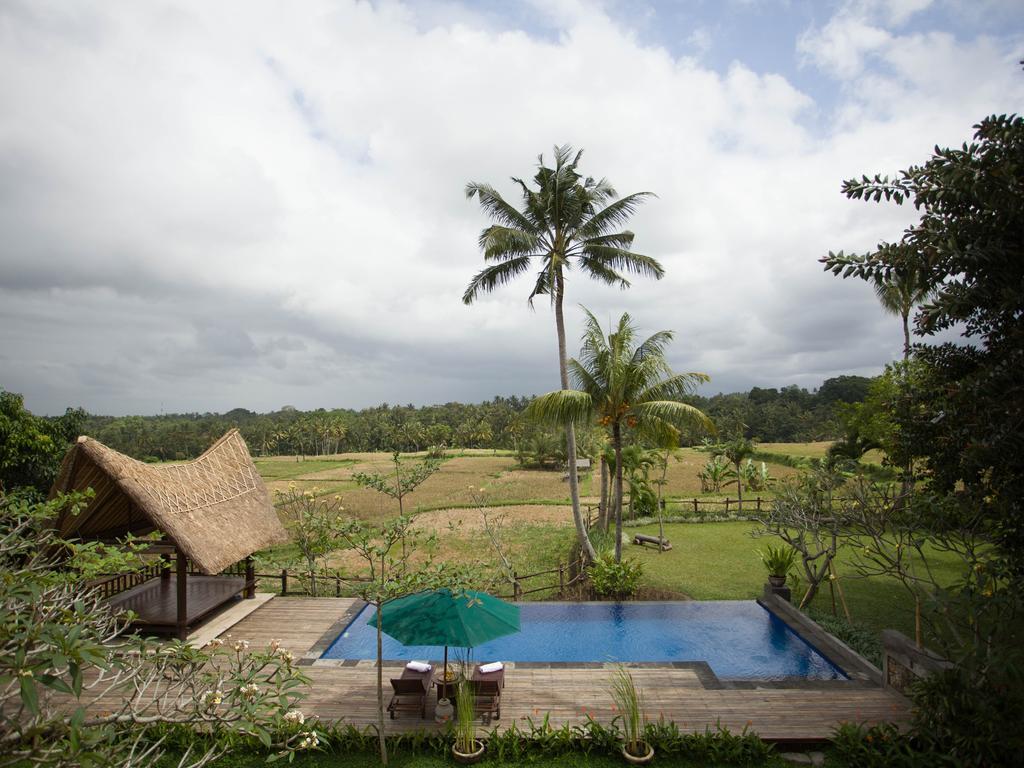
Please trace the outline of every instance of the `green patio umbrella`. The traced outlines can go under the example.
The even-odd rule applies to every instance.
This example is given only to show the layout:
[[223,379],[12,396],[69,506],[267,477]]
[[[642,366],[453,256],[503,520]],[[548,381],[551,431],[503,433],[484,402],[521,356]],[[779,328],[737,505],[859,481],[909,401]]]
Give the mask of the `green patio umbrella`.
[[[448,646],[474,647],[487,641],[520,631],[520,608],[483,592],[467,591],[454,593],[447,588],[416,593],[385,604],[381,613],[381,630],[404,645],[432,645],[445,647],[444,662],[446,671]],[[375,615],[367,623],[376,626]]]

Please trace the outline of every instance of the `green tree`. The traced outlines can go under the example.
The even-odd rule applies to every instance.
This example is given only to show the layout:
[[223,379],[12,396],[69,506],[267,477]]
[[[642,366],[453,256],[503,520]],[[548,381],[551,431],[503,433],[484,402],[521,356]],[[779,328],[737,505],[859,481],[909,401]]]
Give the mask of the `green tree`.
[[[874,290],[881,305],[885,311],[901,318],[904,339],[903,358],[905,362],[909,359],[911,351],[911,333],[909,321],[911,312],[926,301],[932,294],[935,289],[934,278],[930,277],[922,267],[905,265],[894,269],[887,275],[877,273],[872,279]],[[907,261],[920,262],[921,258],[914,258]]]
[[352,477],[357,484],[377,491],[398,501],[399,516],[404,516],[404,498],[440,469],[442,461],[434,459],[428,459],[409,467],[404,464],[398,451],[394,451],[391,456],[394,469],[393,474],[371,473],[354,473]]
[[0,390],[0,491],[26,487],[43,494],[47,492],[55,477],[67,445],[67,438],[60,426],[32,414],[24,406],[23,397],[18,394]]
[[339,531],[345,523],[342,516],[344,509],[340,495],[325,497],[317,495],[317,489],[299,491],[293,481],[286,491],[275,491],[275,505],[294,543],[305,563],[309,580],[310,594],[316,598],[318,594],[318,574],[330,554],[340,547],[338,540]]
[[[563,305],[567,272],[576,266],[583,274],[607,284],[626,288],[630,285],[623,272],[661,279],[664,269],[654,258],[632,252],[634,234],[621,228],[650,193],[640,192],[617,199],[617,193],[607,180],[581,176],[577,169],[582,154],[565,145],[554,149],[554,168],[546,167],[540,155],[533,189],[519,178],[512,178],[522,191],[523,210],[518,210],[489,185],[473,182],[466,186],[467,198],[476,197],[484,211],[496,222],[482,231],[479,241],[487,266],[474,276],[462,297],[465,304],[526,272],[536,260],[540,266],[529,299],[530,305],[537,295],[549,296],[555,314],[561,389],[569,390]],[[590,542],[580,509],[574,425],[570,421],[566,427],[567,458],[572,509],[579,543],[591,561],[596,554]]]
[[[388,758],[384,727],[384,707],[381,609],[386,603],[420,591],[445,587],[455,592],[463,592],[475,575],[471,568],[444,563],[434,564],[430,557],[415,568],[409,568],[409,558],[423,545],[429,543],[431,537],[423,537],[411,528],[413,519],[405,515],[376,525],[357,520],[349,522],[340,532],[340,537],[367,565],[368,580],[353,581],[350,586],[359,597],[376,609],[376,631],[378,720],[377,725],[379,753],[383,764],[387,766]],[[396,551],[400,546],[402,554],[398,555]]]
[[[878,175],[844,182],[844,193],[853,200],[912,202],[922,216],[896,243],[882,242],[868,254],[831,253],[821,261],[832,273],[875,281],[900,271],[919,270],[938,288],[914,318],[917,331],[927,337],[943,329],[960,328],[971,344],[918,345],[916,357],[925,369],[910,395],[910,407],[896,409],[893,415],[907,451],[922,460],[926,469],[920,495],[929,494],[936,502],[916,505],[918,525],[936,531],[982,524],[993,544],[949,596],[971,604],[984,603],[999,609],[1000,619],[946,644],[941,650],[959,662],[955,668],[924,683],[918,690],[918,734],[957,758],[972,764],[1013,764],[1024,747],[1024,736],[1017,724],[1024,719],[1024,683],[1020,620],[1024,607],[1024,394],[1019,378],[1024,366],[1024,169],[1024,117],[990,116],[976,125],[973,140],[958,148],[938,149],[926,163],[901,171],[895,179]],[[976,573],[985,573],[990,586],[979,591]]]
[[696,385],[710,379],[703,373],[673,373],[665,357],[665,350],[673,335],[671,331],[659,331],[637,345],[637,330],[628,314],[623,314],[612,332],[606,337],[595,315],[585,309],[586,323],[579,360],[571,359],[568,365],[576,390],[565,389],[538,396],[527,409],[528,414],[541,420],[557,423],[585,423],[595,416],[610,435],[615,454],[614,509],[616,530],[615,561],[621,563],[623,483],[623,451],[624,431],[628,428],[654,435],[663,434],[679,423],[696,422],[709,431],[714,427],[701,410],[681,401]]
[[706,449],[714,456],[722,457],[732,464],[737,486],[738,510],[742,514],[743,506],[743,483],[742,462],[754,454],[755,450],[754,444],[746,438],[740,436],[726,442],[709,444]]

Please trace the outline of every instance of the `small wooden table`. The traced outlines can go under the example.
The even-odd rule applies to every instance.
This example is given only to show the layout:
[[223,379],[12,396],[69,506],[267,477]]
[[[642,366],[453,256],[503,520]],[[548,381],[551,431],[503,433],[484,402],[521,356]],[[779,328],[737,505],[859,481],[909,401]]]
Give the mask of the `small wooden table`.
[[448,699],[454,703],[457,689],[462,677],[458,676],[450,680],[444,680],[443,675],[443,669],[439,674],[433,678],[433,683],[437,689],[437,699]]

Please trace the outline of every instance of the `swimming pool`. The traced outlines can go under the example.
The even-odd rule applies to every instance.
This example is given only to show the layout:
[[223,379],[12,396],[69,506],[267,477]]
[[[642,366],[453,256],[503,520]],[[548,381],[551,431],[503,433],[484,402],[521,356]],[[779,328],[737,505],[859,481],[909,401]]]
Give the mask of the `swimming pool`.
[[[472,658],[479,661],[548,662],[707,662],[718,678],[776,680],[792,677],[812,679],[846,679],[842,671],[792,630],[786,623],[754,601],[696,601],[686,602],[584,603],[521,603],[521,631],[473,648]],[[376,659],[376,629],[367,623],[376,611],[368,605],[355,617],[320,657],[326,659]],[[384,660],[441,659],[443,647],[405,646],[385,635],[382,642]]]

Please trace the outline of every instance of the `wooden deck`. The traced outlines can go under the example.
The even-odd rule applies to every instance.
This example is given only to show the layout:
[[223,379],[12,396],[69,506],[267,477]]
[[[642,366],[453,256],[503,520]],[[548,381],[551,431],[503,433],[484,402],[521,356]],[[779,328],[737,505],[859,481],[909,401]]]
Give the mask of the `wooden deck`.
[[[174,631],[177,625],[177,582],[175,574],[166,579],[154,578],[112,597],[109,602],[113,607],[123,610],[132,610],[138,617],[136,623],[141,629]],[[245,579],[221,576],[188,575],[186,582],[186,596],[187,625],[191,626],[198,620],[230,601],[245,588]]]
[[[640,666],[631,671],[645,697],[649,716],[674,721],[683,730],[700,731],[719,723],[737,733],[747,726],[768,741],[811,741],[827,739],[842,722],[907,724],[910,716],[910,703],[896,693],[859,683],[836,681],[798,688],[707,689],[695,669]],[[376,671],[374,661],[361,661],[350,666],[314,663],[311,649],[353,603],[350,599],[324,598],[314,599],[274,598],[229,630],[232,640],[247,639],[254,647],[276,639],[309,665],[304,670],[311,679],[310,691],[301,708],[308,715],[360,725],[376,722]],[[549,714],[553,725],[584,722],[587,715],[605,723],[616,716],[608,690],[612,673],[606,668],[542,668],[509,664],[502,699],[502,717],[493,723],[498,726],[524,725],[527,718],[538,720]],[[435,727],[432,722],[408,716],[387,722],[388,730],[403,731]],[[384,678],[400,676],[401,664],[385,662]]]

